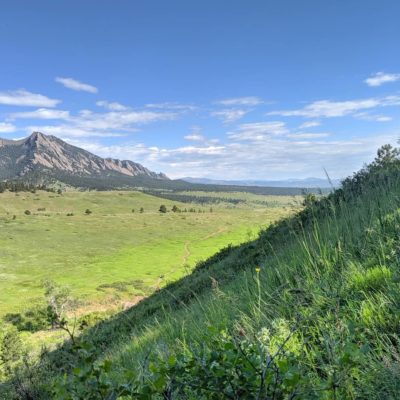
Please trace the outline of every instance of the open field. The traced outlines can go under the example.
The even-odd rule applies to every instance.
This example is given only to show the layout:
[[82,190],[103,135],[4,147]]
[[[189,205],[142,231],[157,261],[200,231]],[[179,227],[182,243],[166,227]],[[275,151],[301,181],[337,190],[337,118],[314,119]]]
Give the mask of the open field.
[[[252,238],[260,229],[275,220],[290,214],[299,198],[276,196],[261,196],[240,194],[240,198],[247,201],[234,206],[225,204],[208,206],[201,206],[162,199],[137,192],[68,192],[61,195],[45,192],[0,193],[0,315],[24,310],[43,296],[42,281],[48,279],[70,286],[74,295],[81,299],[97,303],[125,301],[148,294],[167,283],[184,275],[199,261],[208,257],[229,244],[237,244]],[[196,212],[174,213],[170,211],[175,203],[181,210],[195,208]],[[165,204],[169,212],[164,214],[157,212],[161,204]],[[92,214],[84,214],[87,208]],[[267,203],[256,203],[261,199]],[[30,215],[25,214],[26,209],[30,211]]]

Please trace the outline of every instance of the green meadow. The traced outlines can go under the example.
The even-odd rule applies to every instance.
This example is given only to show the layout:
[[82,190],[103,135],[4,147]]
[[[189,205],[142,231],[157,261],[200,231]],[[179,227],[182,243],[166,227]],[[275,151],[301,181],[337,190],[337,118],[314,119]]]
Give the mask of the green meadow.
[[[73,295],[87,305],[119,304],[123,301],[133,301],[140,296],[147,296],[155,290],[189,273],[199,260],[204,260],[229,244],[238,244],[254,238],[260,230],[276,220],[289,214],[300,205],[300,198],[277,196],[263,196],[246,194],[218,193],[218,197],[239,198],[244,201],[235,206],[224,202],[205,206],[172,201],[132,191],[92,192],[66,192],[61,195],[42,191],[34,193],[26,192],[0,194],[0,315],[24,310],[43,299],[42,281],[49,279],[71,288]],[[158,211],[161,204],[165,204],[168,212],[163,214]],[[182,212],[171,212],[173,205],[177,206]]]

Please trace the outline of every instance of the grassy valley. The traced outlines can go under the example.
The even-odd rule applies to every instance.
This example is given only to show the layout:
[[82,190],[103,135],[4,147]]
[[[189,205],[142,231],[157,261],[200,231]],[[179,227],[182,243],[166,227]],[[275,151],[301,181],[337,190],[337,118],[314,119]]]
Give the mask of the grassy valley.
[[[41,301],[43,293],[42,282],[49,278],[61,284],[70,286],[74,296],[87,303],[97,303],[100,309],[106,304],[119,304],[123,301],[135,301],[136,296],[147,296],[156,289],[190,272],[196,263],[205,259],[229,244],[237,244],[255,237],[259,230],[279,218],[287,215],[299,205],[300,199],[287,196],[268,196],[245,194],[218,193],[219,198],[240,198],[241,202],[237,204],[219,202],[210,204],[182,203],[159,198],[133,191],[89,192],[72,191],[61,194],[39,191],[35,192],[0,193],[0,316],[12,312],[19,312],[31,306],[32,302]],[[159,213],[160,204],[165,204],[168,213]],[[179,208],[178,212],[170,211],[174,205]],[[193,200],[202,193],[191,194]]]

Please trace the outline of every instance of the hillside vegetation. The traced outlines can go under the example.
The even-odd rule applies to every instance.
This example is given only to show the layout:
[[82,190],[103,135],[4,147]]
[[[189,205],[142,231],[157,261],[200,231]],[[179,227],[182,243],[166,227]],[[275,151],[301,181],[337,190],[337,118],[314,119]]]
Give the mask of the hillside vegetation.
[[[312,195],[305,197],[306,208],[293,217],[288,218],[261,232],[257,239],[239,246],[226,248],[204,262],[199,263],[192,274],[163,288],[133,307],[93,326],[83,327],[80,336],[70,329],[70,340],[53,352],[44,352],[37,357],[24,358],[18,339],[11,329],[3,336],[2,355],[5,382],[2,387],[5,398],[44,399],[363,399],[396,399],[400,397],[400,364],[399,343],[400,321],[400,277],[399,273],[400,229],[400,163],[397,150],[384,146],[372,164],[343,182],[343,187],[319,201]],[[65,319],[50,308],[52,322],[66,330],[73,322]]]

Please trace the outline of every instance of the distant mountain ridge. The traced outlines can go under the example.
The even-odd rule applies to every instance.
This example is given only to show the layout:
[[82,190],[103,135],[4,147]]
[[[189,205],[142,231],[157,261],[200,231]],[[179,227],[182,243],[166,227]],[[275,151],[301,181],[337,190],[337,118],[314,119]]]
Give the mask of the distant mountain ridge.
[[223,185],[231,186],[229,185],[249,186],[272,187],[301,188],[332,188],[332,184],[335,188],[340,186],[340,179],[332,179],[330,182],[328,179],[316,178],[295,179],[279,180],[218,180],[214,179],[186,177],[181,179],[187,182],[197,184]]
[[50,176],[61,176],[90,178],[121,177],[145,177],[162,180],[170,180],[165,174],[151,171],[140,164],[132,161],[100,157],[78,147],[71,145],[56,137],[38,132],[34,132],[29,137],[19,140],[0,139],[0,179],[16,179],[35,174],[42,174]]

